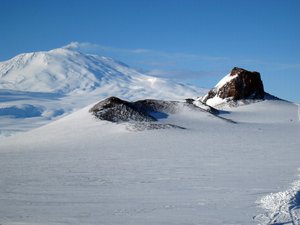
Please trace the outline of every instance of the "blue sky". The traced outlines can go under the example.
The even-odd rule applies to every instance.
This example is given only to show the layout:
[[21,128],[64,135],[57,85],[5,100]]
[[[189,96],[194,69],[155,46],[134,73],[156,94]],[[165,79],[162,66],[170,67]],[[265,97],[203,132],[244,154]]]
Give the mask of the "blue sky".
[[49,1],[41,0],[0,0],[0,61],[6,60],[20,53],[53,49],[76,41],[76,47],[82,51],[100,54],[115,58],[154,75],[171,78],[209,88],[213,86],[235,66],[261,72],[266,91],[283,98],[300,103],[300,0],[188,0],[89,0],[53,0]]

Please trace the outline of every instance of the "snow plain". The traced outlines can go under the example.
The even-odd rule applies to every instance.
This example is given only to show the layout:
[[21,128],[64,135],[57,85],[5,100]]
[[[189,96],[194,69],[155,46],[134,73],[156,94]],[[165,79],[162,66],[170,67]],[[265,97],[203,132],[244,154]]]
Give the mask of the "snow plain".
[[[185,130],[177,129],[148,130],[141,132],[130,130],[130,124],[116,124],[96,119],[88,111],[91,105],[68,116],[34,130],[6,138],[0,144],[0,163],[1,167],[0,178],[0,225],[21,224],[104,224],[196,224],[299,224],[296,207],[299,207],[299,189],[286,195],[280,203],[285,206],[274,205],[278,194],[269,194],[289,190],[293,181],[298,179],[300,131],[297,105],[288,102],[273,100],[267,100],[248,105],[225,109],[221,116],[238,122],[233,124],[204,112],[195,111],[183,107],[179,113],[170,115],[160,121],[185,127]],[[293,205],[295,209],[293,219],[284,209]]]

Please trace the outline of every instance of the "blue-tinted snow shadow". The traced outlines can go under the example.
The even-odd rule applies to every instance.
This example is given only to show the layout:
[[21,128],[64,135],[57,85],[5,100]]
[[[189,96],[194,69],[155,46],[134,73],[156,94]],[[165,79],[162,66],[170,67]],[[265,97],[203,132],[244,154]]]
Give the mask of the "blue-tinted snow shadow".
[[59,93],[41,92],[35,92],[17,91],[4,89],[0,89],[0,102],[5,102],[21,100],[43,99],[52,100],[57,100],[65,96],[65,94]]
[[33,105],[27,104],[22,104],[24,105],[5,107],[7,108],[0,108],[0,116],[7,116],[17,118],[26,118],[37,117],[41,116],[44,110],[43,107],[38,107]]
[[230,111],[227,111],[218,109],[218,115],[230,114]]
[[290,209],[295,209],[293,210],[298,209],[300,210],[300,189],[295,195],[295,196],[291,202],[291,206]]
[[161,119],[166,119],[168,116],[169,115],[163,112],[153,111],[154,112],[149,112],[149,115],[153,117],[158,120]]
[[[23,101],[36,100],[41,101],[54,100],[58,100],[66,95],[61,93],[39,92],[35,92],[19,91],[4,89],[0,89],[0,103],[4,103],[16,101]],[[6,104],[0,105],[0,116],[8,117],[13,118],[24,118],[39,117],[43,114],[46,109],[45,107],[39,105],[25,104],[19,103],[15,104],[11,103],[10,106],[6,106]],[[62,115],[65,111],[62,109],[57,109],[52,111],[50,117],[54,117]]]

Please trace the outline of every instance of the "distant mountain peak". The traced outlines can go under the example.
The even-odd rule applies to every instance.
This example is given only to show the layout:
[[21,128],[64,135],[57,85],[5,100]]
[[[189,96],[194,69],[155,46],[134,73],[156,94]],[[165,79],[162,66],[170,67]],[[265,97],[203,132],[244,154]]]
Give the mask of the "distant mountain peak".
[[107,92],[107,95],[118,95],[121,93],[125,98],[142,93],[144,95],[153,96],[172,97],[182,95],[182,99],[187,97],[200,95],[195,88],[168,80],[154,77],[146,75],[123,63],[108,57],[82,53],[76,50],[72,44],[48,51],[25,53],[19,55],[9,60],[0,63],[0,89],[5,89],[17,91],[36,92],[44,92],[65,94],[80,93],[86,93],[101,89],[101,93]]

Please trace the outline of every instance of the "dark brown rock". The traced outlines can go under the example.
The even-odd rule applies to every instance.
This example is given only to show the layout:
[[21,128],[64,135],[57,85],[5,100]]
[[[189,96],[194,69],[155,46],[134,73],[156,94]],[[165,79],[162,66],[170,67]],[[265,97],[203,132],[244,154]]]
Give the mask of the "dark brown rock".
[[230,80],[221,87],[217,87],[209,91],[207,95],[203,100],[205,103],[209,99],[217,96],[223,99],[228,98],[233,100],[252,99],[264,99],[265,94],[262,80],[260,74],[261,73],[248,71],[242,68],[234,67],[231,72],[229,76],[237,76]]

